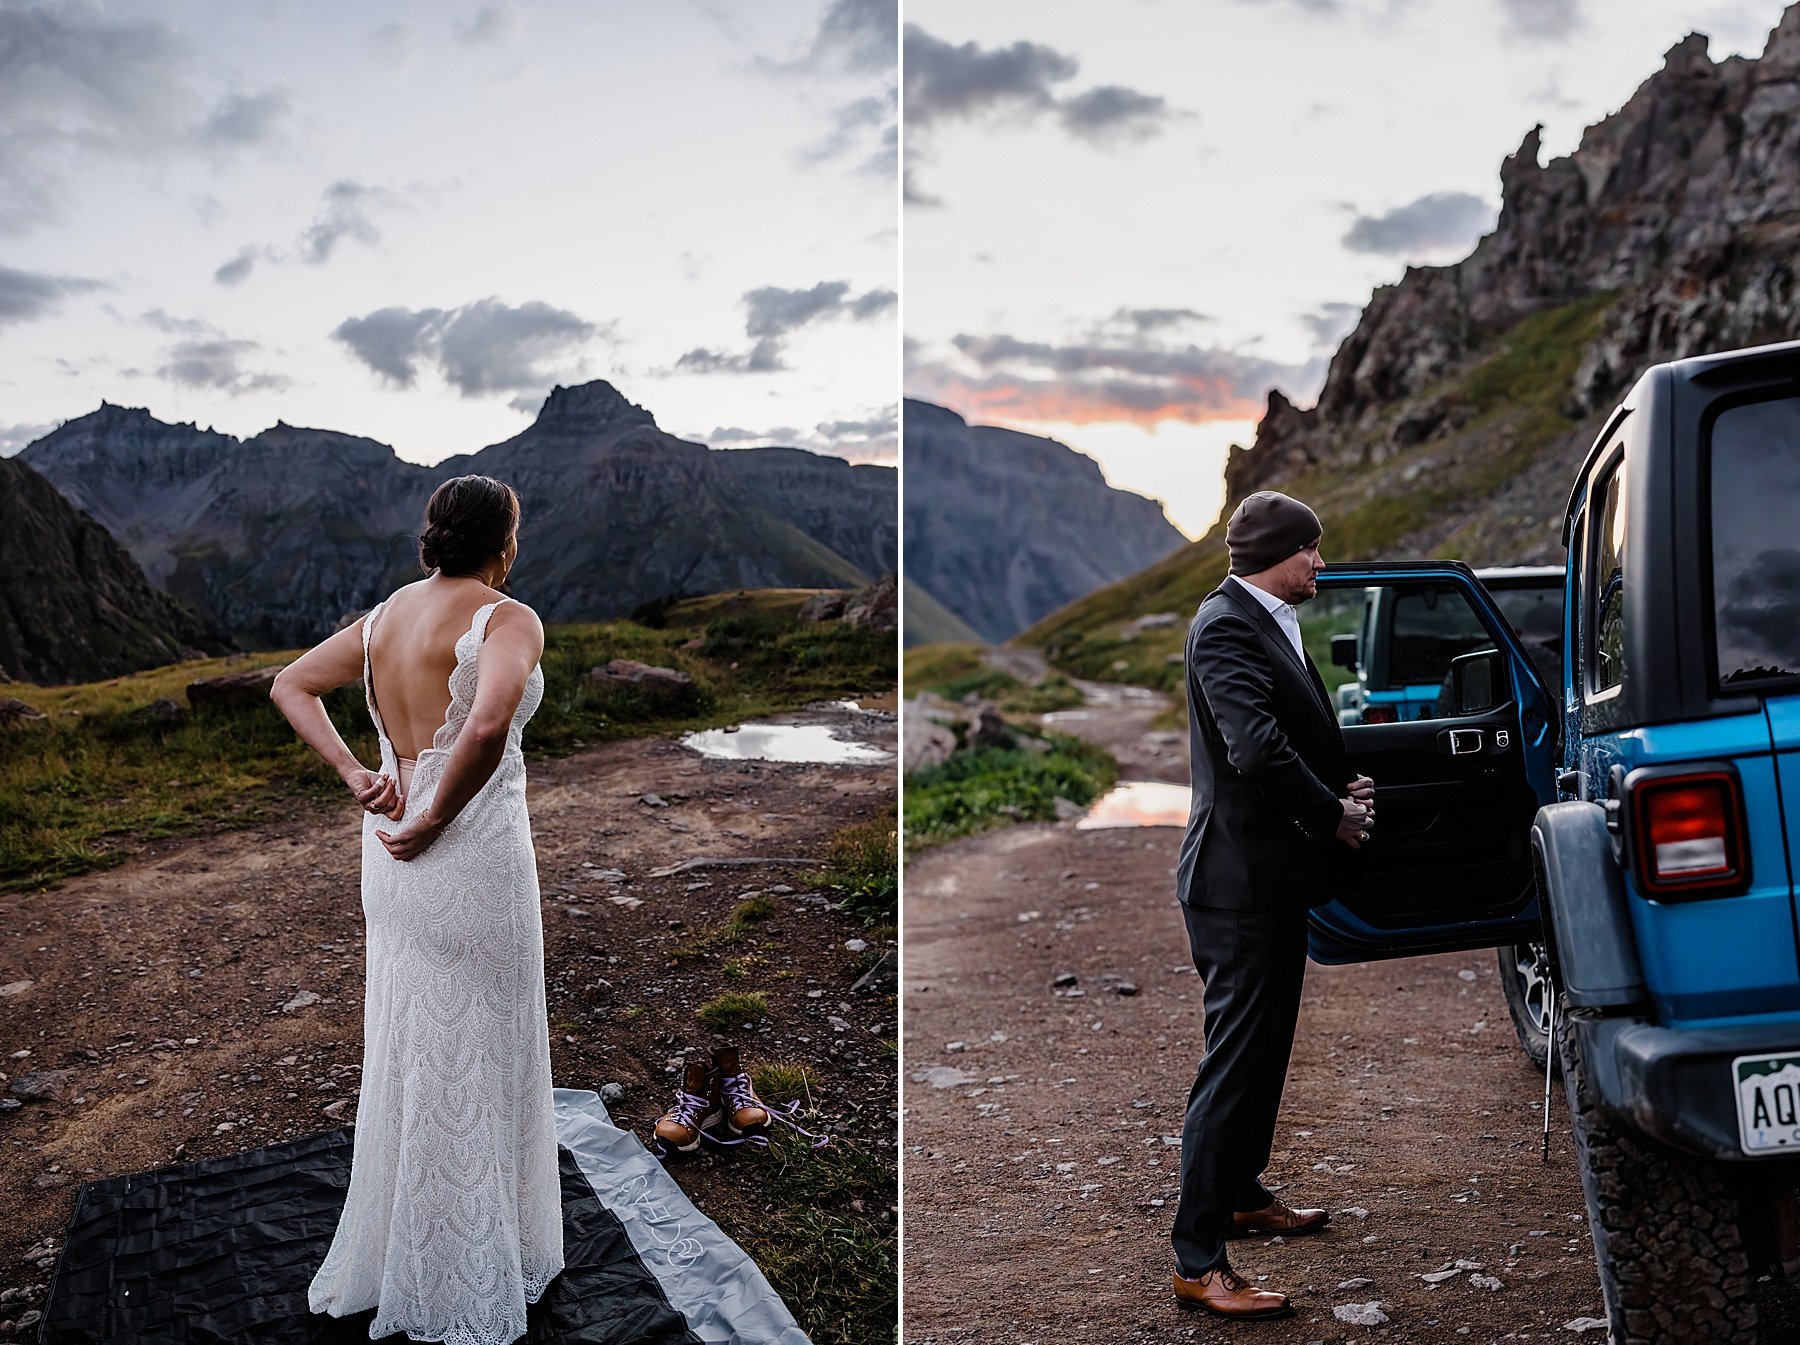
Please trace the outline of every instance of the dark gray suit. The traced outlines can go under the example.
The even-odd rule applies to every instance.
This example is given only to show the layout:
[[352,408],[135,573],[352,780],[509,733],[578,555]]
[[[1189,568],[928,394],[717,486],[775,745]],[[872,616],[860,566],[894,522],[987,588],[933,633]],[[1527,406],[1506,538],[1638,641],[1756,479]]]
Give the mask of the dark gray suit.
[[1333,874],[1353,853],[1334,838],[1353,773],[1329,697],[1312,661],[1298,654],[1274,617],[1233,578],[1201,602],[1185,645],[1193,800],[1177,867],[1177,885],[1195,965],[1204,985],[1206,1051],[1191,1089],[1183,1135],[1181,1195],[1172,1233],[1179,1272],[1192,1278],[1226,1263],[1224,1240],[1234,1212],[1263,1208],[1274,1198],[1258,1179],[1267,1164],[1297,1016],[1305,964],[1307,909],[1330,900]]

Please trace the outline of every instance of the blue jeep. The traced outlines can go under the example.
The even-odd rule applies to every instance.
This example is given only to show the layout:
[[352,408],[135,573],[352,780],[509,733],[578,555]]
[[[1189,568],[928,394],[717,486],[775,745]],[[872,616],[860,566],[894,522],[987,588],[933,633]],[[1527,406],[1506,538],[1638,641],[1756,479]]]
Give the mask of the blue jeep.
[[1755,1281],[1764,1268],[1800,1271],[1800,934],[1791,852],[1800,847],[1800,342],[1677,361],[1648,370],[1609,419],[1576,478],[1563,530],[1568,556],[1561,624],[1564,654],[1555,684],[1475,573],[1452,561],[1337,564],[1320,577],[1321,599],[1361,603],[1371,587],[1440,609],[1450,602],[1487,631],[1489,643],[1454,657],[1432,718],[1344,725],[1354,765],[1377,781],[1380,827],[1338,899],[1314,913],[1310,951],[1322,963],[1497,946],[1522,1040],[1542,1058],[1553,1041],[1562,1072],[1614,1342],[1738,1342],[1758,1339]]

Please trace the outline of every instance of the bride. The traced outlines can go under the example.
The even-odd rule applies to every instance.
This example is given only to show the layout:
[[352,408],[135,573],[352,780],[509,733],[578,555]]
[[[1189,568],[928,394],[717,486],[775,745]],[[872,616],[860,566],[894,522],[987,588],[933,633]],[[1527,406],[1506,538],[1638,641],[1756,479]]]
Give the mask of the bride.
[[[564,1266],[559,1170],[552,1106],[539,891],[526,802],[520,730],[542,700],[543,629],[534,611],[498,591],[516,556],[520,501],[509,486],[484,476],[462,476],[440,484],[430,499],[418,552],[429,577],[408,585],[286,667],[273,684],[272,699],[304,740],[339,772],[363,809],[361,896],[368,934],[364,1056],[349,1190],[333,1242],[308,1291],[311,1311],[343,1316],[376,1307],[370,1338],[393,1332],[454,1345],[504,1345],[525,1333],[525,1312]],[[361,677],[381,748],[378,769],[365,768],[346,747],[318,698]]]

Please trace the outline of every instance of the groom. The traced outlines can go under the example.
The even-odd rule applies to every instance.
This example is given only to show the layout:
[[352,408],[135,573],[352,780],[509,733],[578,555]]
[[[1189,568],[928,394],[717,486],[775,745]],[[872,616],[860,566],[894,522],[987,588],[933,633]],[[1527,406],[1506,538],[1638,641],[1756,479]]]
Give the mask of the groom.
[[1374,818],[1372,781],[1353,776],[1330,697],[1301,642],[1297,606],[1316,595],[1322,528],[1312,509],[1284,494],[1264,491],[1245,498],[1228,521],[1229,576],[1199,606],[1185,644],[1193,802],[1175,874],[1195,966],[1203,981],[1206,1051],[1189,1097],[1183,1135],[1180,1196],[1173,1229],[1177,1301],[1235,1319],[1277,1316],[1291,1311],[1287,1295],[1255,1288],[1228,1266],[1226,1238],[1258,1233],[1292,1236],[1318,1232],[1329,1220],[1325,1209],[1291,1209],[1262,1185],[1296,1023],[1306,956],[1307,910],[1330,900],[1337,862],[1368,839]]

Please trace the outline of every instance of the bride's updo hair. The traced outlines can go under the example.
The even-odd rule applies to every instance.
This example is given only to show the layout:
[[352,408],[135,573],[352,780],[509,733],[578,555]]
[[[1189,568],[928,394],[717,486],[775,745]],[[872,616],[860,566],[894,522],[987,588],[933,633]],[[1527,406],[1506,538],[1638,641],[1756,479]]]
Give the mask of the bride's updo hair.
[[434,490],[426,507],[426,526],[419,540],[419,557],[422,568],[449,576],[475,575],[505,548],[520,520],[520,501],[511,486],[484,475],[466,475],[446,480]]

